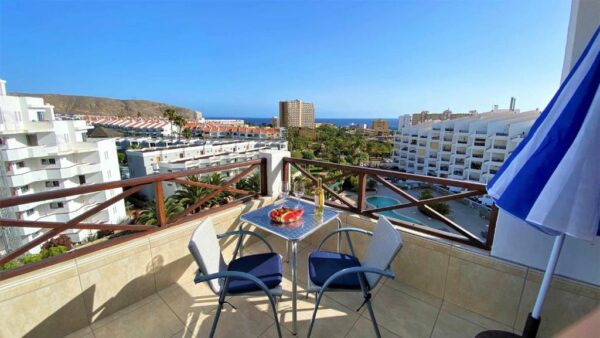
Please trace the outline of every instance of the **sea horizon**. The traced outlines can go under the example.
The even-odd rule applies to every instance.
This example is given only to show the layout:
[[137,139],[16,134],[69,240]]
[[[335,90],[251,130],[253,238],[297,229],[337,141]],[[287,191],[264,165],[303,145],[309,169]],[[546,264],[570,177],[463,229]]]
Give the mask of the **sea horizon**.
[[[371,122],[376,119],[380,119],[387,120],[389,124],[389,129],[397,129],[398,119],[396,118],[315,118],[315,123],[332,123],[339,127],[345,127],[353,125],[357,125],[361,126],[366,124],[368,128],[371,126]],[[260,125],[265,124],[271,124],[272,118],[273,117],[216,117],[204,116],[204,118],[214,120],[244,120],[248,124]]]

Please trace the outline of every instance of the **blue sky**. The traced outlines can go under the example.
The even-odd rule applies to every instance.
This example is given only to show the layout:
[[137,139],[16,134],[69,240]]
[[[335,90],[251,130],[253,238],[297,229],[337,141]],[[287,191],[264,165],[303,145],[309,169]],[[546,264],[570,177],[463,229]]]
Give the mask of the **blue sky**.
[[179,105],[202,111],[206,116],[271,116],[277,113],[279,100],[298,98],[316,103],[317,117],[391,117],[423,110],[440,111],[449,107],[454,111],[488,110],[495,104],[506,107],[511,96],[517,97],[517,107],[523,109],[544,108],[559,85],[565,46],[570,8],[569,0],[522,1],[512,0],[358,2],[354,1],[152,1],[30,1],[2,0],[0,4],[0,77],[8,81],[9,91],[147,99]]

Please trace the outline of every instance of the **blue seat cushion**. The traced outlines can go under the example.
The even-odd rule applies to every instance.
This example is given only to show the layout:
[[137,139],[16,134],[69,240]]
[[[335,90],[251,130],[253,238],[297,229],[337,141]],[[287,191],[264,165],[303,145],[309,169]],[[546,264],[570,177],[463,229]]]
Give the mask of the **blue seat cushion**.
[[[228,271],[237,271],[249,273],[259,279],[270,289],[280,285],[282,278],[282,261],[281,256],[275,253],[258,254],[241,257],[230,262],[228,266]],[[229,285],[228,293],[235,294],[257,291],[263,290],[252,281],[246,279],[232,278]]]
[[[316,285],[323,286],[327,279],[337,272],[347,268],[356,267],[361,266],[359,260],[354,256],[341,253],[324,251],[318,251],[310,254],[309,259],[309,275],[312,282]],[[360,283],[357,274],[348,274],[340,277],[333,281],[327,288],[355,289],[360,289]]]

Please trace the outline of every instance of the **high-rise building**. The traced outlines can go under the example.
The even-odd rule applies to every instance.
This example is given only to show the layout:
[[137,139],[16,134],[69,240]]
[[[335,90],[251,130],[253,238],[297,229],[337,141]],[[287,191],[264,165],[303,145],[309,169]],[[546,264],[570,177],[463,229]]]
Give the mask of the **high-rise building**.
[[372,121],[371,128],[372,129],[377,132],[388,132],[389,130],[389,123],[387,120],[383,119],[376,119]]
[[402,128],[408,127],[412,125],[412,116],[409,114],[405,114],[400,116],[399,115],[397,130],[399,130]]
[[405,172],[460,180],[466,180],[487,183],[496,173],[517,146],[524,138],[539,115],[539,109],[522,113],[508,109],[502,110],[495,108],[493,111],[459,119],[430,122],[400,128],[394,136],[394,144],[393,162],[398,169]]
[[[5,80],[0,80],[0,163],[0,195],[4,198],[111,181],[121,179],[114,139],[87,140],[87,132],[90,128],[84,120],[55,120],[53,105],[46,104],[42,98],[10,96],[6,94]],[[121,193],[123,189],[119,188],[89,194],[72,196],[53,200],[25,204],[1,210],[1,218],[56,222],[66,222],[99,204]],[[30,228],[3,228],[0,232],[0,251],[8,252],[41,235],[48,229]],[[119,224],[126,216],[124,202],[119,201],[89,219],[85,223],[104,223]],[[64,233],[69,235],[74,242],[84,241],[94,230],[68,230]]]
[[296,127],[315,128],[315,111],[313,103],[307,103],[297,99],[298,100],[286,101],[279,101],[279,122],[280,126],[285,128]]

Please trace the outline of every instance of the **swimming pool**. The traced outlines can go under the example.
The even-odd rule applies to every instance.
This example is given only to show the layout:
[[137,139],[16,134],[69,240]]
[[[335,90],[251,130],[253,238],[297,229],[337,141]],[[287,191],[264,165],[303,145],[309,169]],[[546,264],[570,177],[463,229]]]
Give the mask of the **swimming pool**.
[[[401,202],[393,198],[388,197],[376,196],[366,197],[366,202],[376,208],[385,207],[400,204]],[[403,215],[398,212],[393,210],[388,210],[390,211],[385,211],[378,213],[387,217],[407,222],[419,224],[424,224],[416,219]]]

